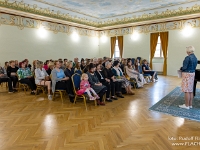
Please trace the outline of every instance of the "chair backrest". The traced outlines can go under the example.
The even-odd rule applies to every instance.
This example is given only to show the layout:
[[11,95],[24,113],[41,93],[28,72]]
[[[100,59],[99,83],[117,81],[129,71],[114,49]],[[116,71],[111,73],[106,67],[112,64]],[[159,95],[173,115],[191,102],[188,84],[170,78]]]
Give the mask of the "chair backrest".
[[138,60],[141,61],[141,57],[137,57]]
[[135,63],[135,58],[132,58],[131,61],[132,61],[132,65],[136,64]]
[[141,75],[143,72],[142,66],[138,66],[138,70]]
[[82,71],[81,70],[77,70],[74,72],[80,75],[82,75]]
[[80,87],[81,78],[80,74],[76,73],[73,75],[72,74],[71,80],[72,78],[73,88],[75,93],[77,94],[77,92],[76,91],[81,88]]

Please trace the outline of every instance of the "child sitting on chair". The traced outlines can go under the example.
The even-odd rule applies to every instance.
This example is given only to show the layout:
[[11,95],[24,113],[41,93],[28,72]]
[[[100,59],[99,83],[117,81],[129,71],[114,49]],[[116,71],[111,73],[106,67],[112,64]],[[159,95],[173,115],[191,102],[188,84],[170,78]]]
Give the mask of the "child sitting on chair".
[[[99,97],[96,93],[90,86],[89,82],[88,81],[88,75],[85,73],[83,73],[81,78],[80,89],[80,90],[76,92],[81,95],[85,93],[85,91],[88,95],[90,99],[90,100],[94,100],[99,99]],[[92,91],[93,97],[91,94]]]

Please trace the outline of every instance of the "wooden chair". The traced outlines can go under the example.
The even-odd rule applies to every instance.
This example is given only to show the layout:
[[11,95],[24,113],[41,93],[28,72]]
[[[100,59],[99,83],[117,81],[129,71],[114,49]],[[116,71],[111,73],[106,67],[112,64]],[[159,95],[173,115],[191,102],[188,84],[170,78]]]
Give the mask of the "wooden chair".
[[30,90],[29,89],[29,86],[27,84],[23,83],[20,82],[18,75],[17,74],[18,80],[18,88],[16,88],[18,91],[19,93],[21,89],[23,89],[26,95],[26,91]]
[[[36,90],[35,95],[37,95],[39,90],[40,90],[44,93],[43,94],[45,100],[45,92],[47,88],[47,86],[45,85],[40,85],[36,84]],[[34,78],[36,78],[35,75]],[[45,80],[44,81],[45,83]]]
[[149,81],[151,76],[152,75],[148,74],[143,73],[143,71],[142,66],[138,66],[139,73],[142,74],[143,74],[144,77],[147,82],[148,79]]
[[[79,98],[83,99],[84,104],[87,111],[86,97],[84,94],[80,95],[77,93],[77,90],[80,89],[81,76],[77,73],[75,73],[72,77],[73,89],[75,94],[74,105],[76,102],[77,98]],[[94,101],[95,105],[96,107],[97,105],[96,100]]]
[[[55,95],[57,94],[61,95],[60,96],[63,104],[64,99],[63,98],[64,95],[68,95],[67,94],[66,90],[58,89],[57,88],[53,94],[52,100],[55,100]],[[50,79],[52,80],[52,75],[50,75]]]

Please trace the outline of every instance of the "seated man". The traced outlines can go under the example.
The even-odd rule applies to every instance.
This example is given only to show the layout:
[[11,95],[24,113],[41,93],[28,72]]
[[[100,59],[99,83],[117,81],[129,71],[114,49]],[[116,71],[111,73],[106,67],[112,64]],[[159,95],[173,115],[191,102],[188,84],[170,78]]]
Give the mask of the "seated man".
[[12,83],[11,79],[7,76],[7,74],[3,68],[1,66],[0,68],[0,84],[3,82],[8,82],[9,93],[13,93],[14,91],[12,87]]

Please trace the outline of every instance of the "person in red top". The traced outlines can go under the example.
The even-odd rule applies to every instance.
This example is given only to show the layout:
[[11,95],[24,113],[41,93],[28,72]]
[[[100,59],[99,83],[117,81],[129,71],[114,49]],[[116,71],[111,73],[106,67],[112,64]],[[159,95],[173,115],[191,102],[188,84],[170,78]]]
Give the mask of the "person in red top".
[[[81,79],[82,79],[80,85],[80,89],[77,93],[81,95],[85,93],[85,91],[88,95],[90,99],[90,100],[94,100],[99,99],[99,97],[95,91],[91,88],[88,80],[88,75],[84,73],[83,72]],[[93,97],[91,94],[92,91]]]

